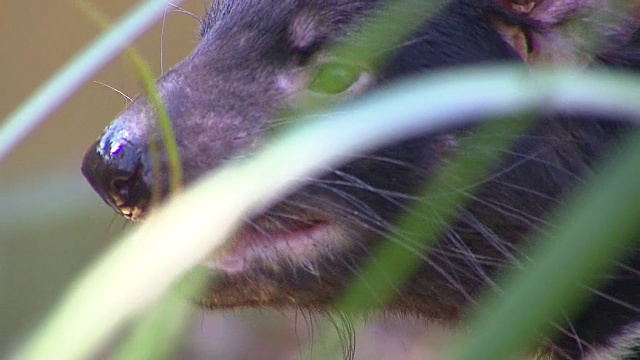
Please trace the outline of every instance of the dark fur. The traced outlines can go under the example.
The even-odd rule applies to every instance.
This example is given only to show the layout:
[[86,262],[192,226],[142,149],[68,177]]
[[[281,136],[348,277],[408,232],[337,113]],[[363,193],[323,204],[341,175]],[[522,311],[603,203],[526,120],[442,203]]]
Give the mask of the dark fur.
[[[278,124],[274,119],[304,85],[318,53],[326,43],[340,41],[378,6],[377,1],[351,0],[248,0],[227,2],[218,0],[203,21],[201,42],[196,51],[157,81],[172,120],[187,183],[230,159],[248,154],[260,145],[267,130]],[[244,261],[239,272],[223,264],[217,269],[220,277],[202,303],[213,308],[233,308],[247,306],[323,310],[338,295],[403,209],[413,200],[416,190],[455,148],[459,138],[473,136],[473,129],[456,129],[447,133],[422,135],[365,156],[315,181],[246,225],[255,232],[284,231],[291,230],[292,217],[297,222],[322,222],[331,224],[331,233],[317,243],[312,256],[300,256],[271,248],[268,241],[241,242],[234,247]],[[567,192],[590,176],[594,164],[626,130],[626,126],[598,119],[548,116],[520,139],[496,173],[484,184],[433,249],[423,265],[387,308],[453,323],[461,317],[479,291],[486,288],[499,270],[524,260],[521,249],[528,234],[544,226],[546,213],[560,205]],[[504,41],[495,24],[514,25],[548,38],[551,30],[544,23],[504,8],[504,1],[453,1],[399,50],[375,77],[377,84],[431,69],[469,64],[522,61],[523,54],[544,51],[536,48],[521,49]],[[149,206],[151,183],[166,191],[166,176],[154,179],[147,141],[160,141],[153,125],[153,112],[143,97],[138,99],[106,129],[100,140],[86,155],[82,171],[107,203],[134,220]],[[640,251],[635,247],[625,263],[620,263],[602,288],[589,301],[547,350],[562,358],[580,358],[596,349],[619,352],[637,345],[640,336],[623,338],[621,332],[631,324],[640,324]],[[640,36],[636,35],[627,43],[609,49],[593,60],[593,66],[618,66],[640,69]],[[534,46],[529,37],[525,45]]]

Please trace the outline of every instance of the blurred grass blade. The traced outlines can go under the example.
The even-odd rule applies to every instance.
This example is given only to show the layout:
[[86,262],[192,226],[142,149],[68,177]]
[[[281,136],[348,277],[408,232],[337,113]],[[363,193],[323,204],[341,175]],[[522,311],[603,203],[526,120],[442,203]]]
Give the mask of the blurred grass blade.
[[[365,312],[388,303],[420,264],[428,253],[427,247],[440,239],[446,229],[445,224],[450,224],[456,217],[458,213],[472,197],[470,195],[486,176],[493,166],[509,153],[508,149],[521,133],[533,123],[534,118],[519,119],[495,120],[479,125],[472,135],[461,140],[455,155],[426,183],[424,189],[417,195],[418,199],[400,218],[394,227],[396,231],[383,242],[347,289],[345,295],[335,304],[337,311],[352,312]],[[439,221],[431,221],[435,217]]]
[[631,247],[640,234],[640,192],[637,187],[640,182],[640,133],[636,132],[629,140],[613,160],[599,171],[600,175],[579,192],[579,196],[556,216],[556,221],[547,237],[538,236],[532,243],[539,244],[528,268],[510,275],[502,293],[492,295],[482,308],[483,312],[477,315],[464,342],[454,342],[456,348],[450,350],[450,359],[461,360],[495,360],[512,358],[514,351],[526,349],[534,339],[550,327],[550,320],[559,320],[562,312],[571,309],[571,305],[584,299],[588,292],[585,286],[593,285],[593,274],[599,274],[616,263],[611,260],[619,257]]
[[[66,100],[84,82],[140,35],[154,22],[162,16],[168,0],[150,0],[143,3],[122,18],[108,31],[102,34],[98,39],[81,51],[66,65],[51,78],[3,121],[0,127],[0,162],[8,155],[19,142],[47,116]],[[183,0],[171,0],[173,4],[179,5]]]
[[136,324],[133,330],[125,339],[113,355],[111,359],[118,360],[141,359],[151,359],[158,360],[171,358],[179,341],[185,329],[197,311],[191,299],[201,292],[203,287],[207,282],[209,274],[199,267],[191,271],[179,281],[177,285],[162,298],[159,303],[153,305]]
[[395,49],[413,32],[439,9],[446,4],[446,0],[398,0],[387,2],[385,7],[380,11],[378,15],[368,21],[363,28],[351,35],[345,42],[346,46],[339,46],[330,50],[332,57],[344,63],[357,64],[367,67],[377,68],[384,64],[396,52],[387,49]]
[[174,293],[169,293],[162,298],[159,303],[146,310],[143,316],[133,325],[134,329],[125,338],[111,359],[116,360],[145,359],[151,359],[155,360],[170,359],[175,352],[175,348],[192,318],[195,308],[192,303]]

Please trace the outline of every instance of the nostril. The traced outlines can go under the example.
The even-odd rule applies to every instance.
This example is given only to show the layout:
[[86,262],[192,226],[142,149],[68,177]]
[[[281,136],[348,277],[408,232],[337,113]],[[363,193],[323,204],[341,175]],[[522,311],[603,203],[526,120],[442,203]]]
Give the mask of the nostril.
[[129,189],[133,186],[133,182],[131,178],[117,178],[112,181],[111,186],[115,193],[119,194],[121,197],[126,198],[129,196]]

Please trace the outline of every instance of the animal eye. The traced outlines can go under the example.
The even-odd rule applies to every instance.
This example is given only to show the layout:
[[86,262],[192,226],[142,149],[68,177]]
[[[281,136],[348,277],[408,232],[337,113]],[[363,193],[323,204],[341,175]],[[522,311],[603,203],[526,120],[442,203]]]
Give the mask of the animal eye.
[[362,71],[361,67],[355,65],[342,63],[325,63],[317,66],[308,87],[310,91],[334,95],[342,93],[358,80]]

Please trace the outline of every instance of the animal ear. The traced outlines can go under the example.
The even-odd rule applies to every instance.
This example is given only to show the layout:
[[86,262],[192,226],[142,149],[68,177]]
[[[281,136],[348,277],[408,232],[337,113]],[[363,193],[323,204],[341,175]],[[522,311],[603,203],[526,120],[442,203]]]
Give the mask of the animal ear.
[[496,27],[503,37],[529,65],[568,64],[586,64],[591,63],[604,46],[613,48],[626,44],[640,24],[640,1],[634,0],[619,2],[613,7],[610,2],[595,0],[494,0],[504,16],[497,16],[495,20]]

